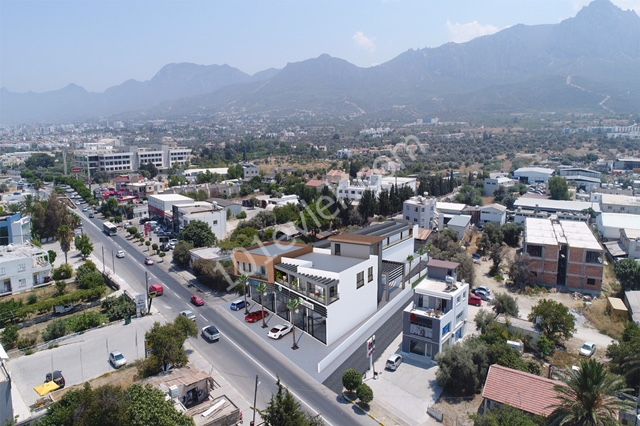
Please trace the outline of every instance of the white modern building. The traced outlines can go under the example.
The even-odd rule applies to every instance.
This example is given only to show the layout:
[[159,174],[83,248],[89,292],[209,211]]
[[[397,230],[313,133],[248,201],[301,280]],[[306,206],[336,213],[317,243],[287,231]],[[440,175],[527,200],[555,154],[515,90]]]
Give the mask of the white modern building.
[[191,198],[178,194],[167,193],[165,194],[156,194],[148,196],[148,206],[149,216],[152,217],[170,218],[173,212],[173,205],[182,205],[193,204],[194,200]]
[[466,237],[471,228],[471,215],[457,215],[450,220],[444,227],[456,233],[458,240],[463,241]]
[[554,174],[554,170],[549,168],[537,167],[523,167],[514,171],[513,175],[515,179],[522,183],[529,184],[547,184],[549,180]]
[[566,178],[569,177],[582,177],[595,178],[599,180],[601,179],[602,173],[598,171],[584,168],[574,167],[570,167],[560,166],[558,169],[558,175]]
[[31,216],[22,216],[20,212],[15,214],[3,216],[0,217],[0,246],[4,246],[12,244],[15,245],[20,245],[31,241]]
[[438,214],[436,208],[436,197],[419,196],[415,196],[403,202],[403,218],[411,224],[417,224],[420,228],[429,229],[433,229],[438,226]]
[[620,233],[620,244],[626,254],[627,258],[632,259],[640,259],[640,229],[622,229]]
[[626,213],[640,215],[640,197],[636,196],[611,194],[605,193],[593,193],[591,196],[591,201],[599,203],[600,209],[603,213]]
[[52,267],[49,261],[47,252],[37,247],[27,244],[16,246],[11,245],[0,247],[0,296],[15,294],[26,292],[38,287],[50,284],[52,283],[51,278]]
[[489,205],[480,207],[480,224],[494,223],[500,225],[504,225],[506,222],[506,216],[507,208],[502,205],[494,203]]
[[163,145],[159,149],[139,148],[131,147],[130,151],[116,150],[112,148],[106,149],[85,149],[74,151],[75,160],[76,164],[84,171],[89,170],[90,173],[99,171],[108,173],[134,171],[138,169],[142,164],[152,163],[159,169],[169,169],[175,164],[182,165],[187,163],[190,159],[192,150],[188,148],[175,147],[167,145]]
[[348,199],[355,202],[359,202],[365,190],[370,190],[377,198],[383,189],[389,191],[395,185],[398,189],[406,187],[411,189],[415,193],[417,186],[417,178],[409,177],[383,177],[379,175],[372,175],[367,178],[350,180],[343,180],[339,182],[336,192],[338,199],[343,200]]
[[596,217],[596,225],[599,232],[603,239],[608,240],[618,240],[622,229],[640,230],[640,215],[624,213],[604,213],[604,212]]
[[[421,359],[434,360],[439,353],[463,339],[465,335],[468,310],[469,284],[457,281],[455,272],[458,263],[441,261],[430,263],[427,275],[414,289],[413,302],[404,309],[403,316],[403,328],[402,351],[409,356]],[[435,276],[441,277],[440,270],[450,272],[441,280]]]
[[514,186],[519,182],[509,177],[507,173],[490,173],[489,177],[484,180],[484,196],[493,196],[496,191],[501,188],[505,188],[506,189]]
[[192,222],[197,221],[201,221],[208,225],[218,240],[224,239],[226,235],[226,209],[213,203],[198,201],[194,201],[190,204],[174,204],[172,207],[172,215],[174,231],[178,233]]
[[462,215],[467,207],[466,204],[450,202],[442,202],[438,201],[436,204],[436,210],[438,214],[438,229],[442,230],[448,223],[452,219],[457,216]]
[[248,162],[246,162],[241,164],[243,171],[243,180],[245,181],[249,181],[255,177],[257,177],[260,175],[258,167],[252,163]]

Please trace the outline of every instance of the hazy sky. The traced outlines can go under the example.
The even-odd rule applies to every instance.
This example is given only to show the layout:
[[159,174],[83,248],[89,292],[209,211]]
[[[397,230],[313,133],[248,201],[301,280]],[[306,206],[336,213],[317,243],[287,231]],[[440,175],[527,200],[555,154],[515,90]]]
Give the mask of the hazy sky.
[[[573,15],[590,0],[223,0],[101,0],[0,0],[0,86],[16,91],[57,89],[73,82],[95,92],[130,78],[145,80],[151,78],[163,65],[173,62],[192,62],[202,64],[229,64],[249,73],[272,67],[278,67],[325,53],[342,58],[361,66],[369,66],[383,62],[410,48],[434,47],[449,41],[460,42],[516,24],[555,23]],[[619,6],[640,11],[640,0],[613,0]]]

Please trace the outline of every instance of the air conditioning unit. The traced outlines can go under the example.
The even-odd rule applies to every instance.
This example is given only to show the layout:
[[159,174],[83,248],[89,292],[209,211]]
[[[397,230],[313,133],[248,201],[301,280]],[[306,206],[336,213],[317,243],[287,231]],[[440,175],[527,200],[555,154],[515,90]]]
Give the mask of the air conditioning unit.
[[179,387],[177,385],[173,385],[169,387],[169,394],[171,398],[178,398],[180,395]]
[[445,278],[445,282],[449,284],[455,284],[456,282],[456,281],[455,277],[451,276],[446,276]]

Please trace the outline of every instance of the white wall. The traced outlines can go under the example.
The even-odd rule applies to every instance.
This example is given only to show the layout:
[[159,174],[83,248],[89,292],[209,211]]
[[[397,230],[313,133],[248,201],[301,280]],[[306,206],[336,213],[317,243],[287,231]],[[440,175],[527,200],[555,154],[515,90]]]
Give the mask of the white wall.
[[496,212],[481,210],[480,221],[483,223],[496,223],[502,225],[506,222],[506,212]]

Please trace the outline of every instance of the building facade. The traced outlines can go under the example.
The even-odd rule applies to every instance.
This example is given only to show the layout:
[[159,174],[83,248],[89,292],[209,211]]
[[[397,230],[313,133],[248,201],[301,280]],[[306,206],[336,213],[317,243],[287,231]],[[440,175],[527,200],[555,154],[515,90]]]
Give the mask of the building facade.
[[438,225],[438,214],[436,208],[436,198],[432,197],[419,196],[415,196],[403,202],[403,218],[411,224],[417,224],[420,228],[429,229],[435,229]]
[[27,243],[31,241],[31,216],[22,216],[20,212],[12,215],[7,215],[0,217],[0,246],[4,246],[12,244],[15,245],[19,245]]
[[0,296],[15,294],[31,291],[32,289],[52,283],[51,278],[52,267],[49,261],[47,252],[39,248],[28,244],[18,246],[8,246],[0,248]]
[[554,174],[554,170],[552,169],[540,167],[523,167],[514,171],[513,175],[515,179],[522,183],[531,185],[536,184],[547,184],[549,180]]
[[484,225],[490,223],[494,223],[500,225],[504,225],[506,222],[506,216],[507,208],[502,205],[493,203],[489,205],[480,207],[480,223]]
[[190,204],[174,204],[172,207],[172,216],[174,232],[178,233],[194,221],[200,221],[208,225],[218,240],[223,240],[226,235],[226,220],[227,214],[225,209],[216,203],[195,201]]

